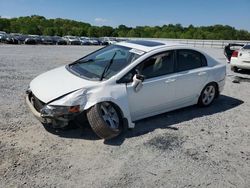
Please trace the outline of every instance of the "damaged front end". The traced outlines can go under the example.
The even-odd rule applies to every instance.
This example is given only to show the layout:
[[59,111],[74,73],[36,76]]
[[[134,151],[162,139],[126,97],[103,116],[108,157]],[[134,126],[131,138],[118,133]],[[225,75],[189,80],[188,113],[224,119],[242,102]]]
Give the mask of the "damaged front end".
[[46,104],[40,100],[34,95],[30,89],[29,88],[26,92],[26,102],[32,112],[37,119],[44,124],[48,124],[55,128],[62,128],[67,126],[71,120],[75,119],[76,117],[84,111],[84,107],[86,103],[86,94],[84,89],[80,89],[60,97]]

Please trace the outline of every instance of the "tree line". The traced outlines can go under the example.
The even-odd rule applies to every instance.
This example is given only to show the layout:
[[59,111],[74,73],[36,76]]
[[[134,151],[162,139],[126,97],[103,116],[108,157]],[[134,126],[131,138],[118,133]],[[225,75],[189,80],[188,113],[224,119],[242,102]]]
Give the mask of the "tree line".
[[185,27],[180,24],[171,24],[160,26],[146,26],[128,27],[124,25],[120,25],[115,28],[108,26],[94,26],[88,23],[81,22],[67,19],[55,18],[57,19],[46,19],[45,17],[36,15],[30,16],[13,18],[9,19],[0,17],[0,31],[4,31],[8,33],[15,33],[30,34],[41,35],[58,36],[71,35],[78,36],[101,37],[105,36],[110,37],[132,37],[155,38],[163,38],[186,39],[204,39],[227,40],[250,40],[250,33],[245,30],[238,30],[233,27],[226,25],[222,25],[204,26],[196,27],[192,25]]

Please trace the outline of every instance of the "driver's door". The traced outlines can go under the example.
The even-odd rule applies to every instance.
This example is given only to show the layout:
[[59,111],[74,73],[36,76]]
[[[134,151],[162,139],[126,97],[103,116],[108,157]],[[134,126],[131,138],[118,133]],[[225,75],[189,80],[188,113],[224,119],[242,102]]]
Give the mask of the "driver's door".
[[175,100],[175,85],[174,64],[174,51],[168,51],[163,53],[155,55],[149,58],[143,62],[138,67],[140,74],[146,78],[143,82],[143,86],[137,93],[131,83],[127,83],[127,88],[128,98],[131,115],[132,121],[133,121],[150,116],[160,113],[173,105]]

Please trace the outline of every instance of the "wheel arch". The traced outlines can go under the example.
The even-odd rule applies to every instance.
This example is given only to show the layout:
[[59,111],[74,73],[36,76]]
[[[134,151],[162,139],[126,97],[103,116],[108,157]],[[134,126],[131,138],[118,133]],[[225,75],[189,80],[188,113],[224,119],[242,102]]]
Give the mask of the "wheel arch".
[[214,84],[216,88],[216,99],[219,95],[219,85],[216,81],[212,80],[214,81],[211,81],[204,85],[200,92],[200,96],[202,92],[205,87],[210,84]]
[[87,110],[93,106],[99,103],[105,102],[109,102],[113,104],[118,107],[122,114],[123,114],[122,109],[121,111],[121,106],[119,105],[117,101],[110,97],[111,98],[107,97],[109,98],[103,98],[93,101],[87,101],[86,106],[85,104],[84,110]]
[[99,103],[105,102],[109,102],[113,104],[111,105],[114,105],[115,109],[120,113],[124,129],[125,128],[132,128],[134,127],[133,123],[129,124],[129,120],[126,114],[131,113],[129,112],[125,112],[121,109],[128,109],[121,103],[123,102],[118,103],[120,102],[116,100],[110,97],[111,98],[107,97],[109,98],[102,98],[98,100],[90,102],[87,102],[87,103],[84,108],[84,110],[88,110],[92,107]]

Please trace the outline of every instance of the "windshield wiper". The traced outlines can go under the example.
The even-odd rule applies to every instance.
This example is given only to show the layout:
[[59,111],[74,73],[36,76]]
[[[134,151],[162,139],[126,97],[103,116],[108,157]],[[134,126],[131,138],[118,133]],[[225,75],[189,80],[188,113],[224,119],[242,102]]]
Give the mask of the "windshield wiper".
[[95,60],[93,59],[88,59],[84,61],[78,60],[70,64],[70,66],[73,65],[81,63],[93,62]]
[[101,82],[105,76],[105,75],[109,69],[112,64],[115,57],[117,53],[116,51],[113,56],[106,66],[105,67],[101,75],[100,80]]

